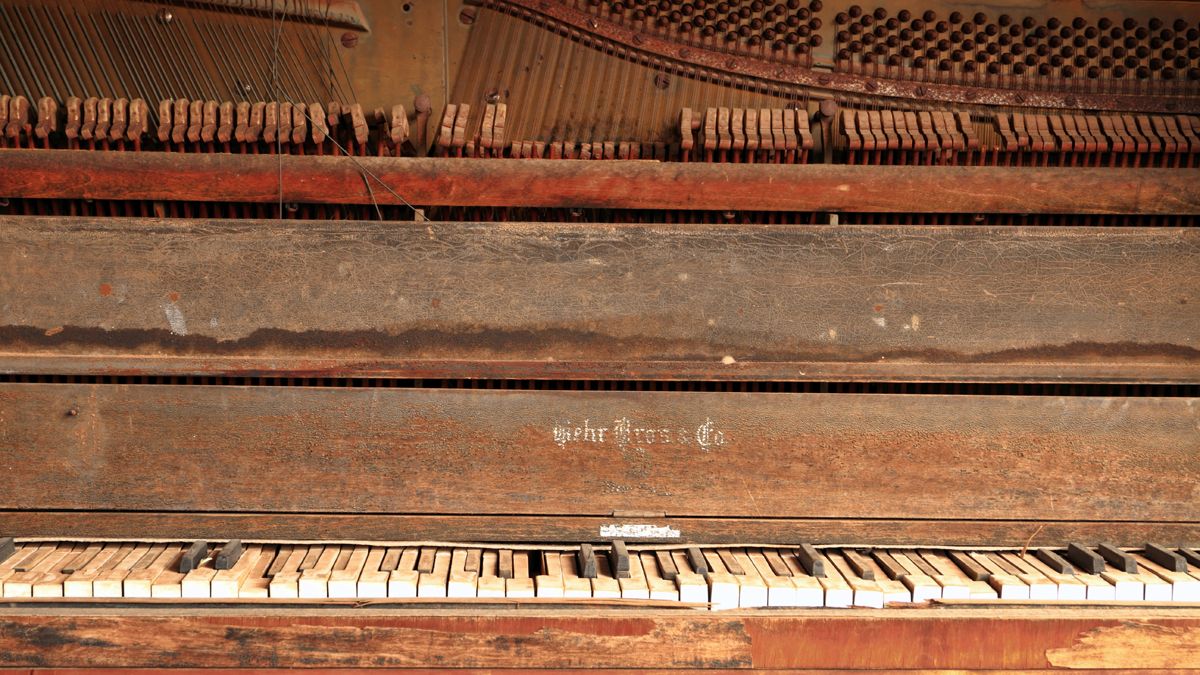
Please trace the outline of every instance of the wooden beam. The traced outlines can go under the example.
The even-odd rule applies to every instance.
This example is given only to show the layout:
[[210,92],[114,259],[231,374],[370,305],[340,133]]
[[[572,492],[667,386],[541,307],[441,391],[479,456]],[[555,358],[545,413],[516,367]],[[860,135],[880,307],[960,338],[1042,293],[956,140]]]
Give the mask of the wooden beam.
[[[613,513],[658,513],[673,517],[862,519],[1200,522],[1200,506],[1192,491],[1200,476],[1200,404],[1189,398],[1133,398],[540,391],[118,385],[0,384],[0,453],[10,467],[0,509],[542,516],[605,516],[616,526],[629,522]],[[462,540],[465,533],[447,530],[440,539]]]
[[1200,649],[1200,611],[1190,609],[1114,608],[1024,609],[1013,608],[739,612],[655,611],[630,612],[521,610],[288,610],[224,609],[219,612],[181,609],[135,609],[71,611],[31,608],[0,613],[0,665],[34,667],[351,667],[554,668],[588,666],[594,668],[794,668],[866,670],[931,668],[948,669],[1112,668],[1159,669],[1192,666]]
[[456,378],[814,380],[846,379],[963,381],[1200,382],[1200,228],[1019,228],[1015,227],[610,225],[142,220],[9,217],[0,221],[0,372],[52,373],[343,376]]
[[733,545],[811,542],[857,546],[1060,546],[1069,541],[1111,541],[1120,546],[1139,547],[1149,540],[1171,546],[1195,546],[1199,522],[1000,520],[885,518],[739,517],[625,517],[565,515],[491,515],[226,513],[149,511],[69,511],[40,509],[0,511],[0,531],[15,535],[62,540],[98,538],[114,539],[221,540],[237,536],[249,541],[440,541],[452,536],[456,542],[555,542],[568,544],[607,541],[613,537],[601,536],[601,527],[628,523],[678,531],[679,538],[643,538],[636,543],[696,543]]
[[[1200,169],[1161,169],[871,166],[662,163],[647,161],[538,161],[302,156],[6,150],[0,166],[0,184],[8,198],[207,201],[262,203],[286,202],[360,204],[401,204],[396,194],[413,205],[691,210],[940,213],[1200,214]],[[364,169],[378,178],[368,189]]]

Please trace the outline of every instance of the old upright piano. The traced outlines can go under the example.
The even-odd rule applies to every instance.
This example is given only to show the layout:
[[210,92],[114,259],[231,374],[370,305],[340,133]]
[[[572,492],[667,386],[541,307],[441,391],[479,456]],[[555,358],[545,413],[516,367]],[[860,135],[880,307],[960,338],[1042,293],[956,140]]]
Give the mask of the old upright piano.
[[1179,669],[1200,666],[1200,74],[1200,6],[1190,1],[707,0],[4,0],[0,1],[0,668],[511,668],[956,670]]

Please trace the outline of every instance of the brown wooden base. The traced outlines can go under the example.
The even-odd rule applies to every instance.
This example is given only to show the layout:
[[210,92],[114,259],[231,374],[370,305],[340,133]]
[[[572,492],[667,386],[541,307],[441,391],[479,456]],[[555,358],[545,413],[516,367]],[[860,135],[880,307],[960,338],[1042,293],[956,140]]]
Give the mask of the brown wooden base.
[[349,610],[81,610],[25,608],[0,611],[0,667],[173,667],[272,668],[295,667],[454,668],[977,669],[1113,668],[1150,669],[1188,668],[1200,664],[1200,610],[1116,609],[1027,609],[1023,608],[846,610],[722,613],[695,611],[579,611]]

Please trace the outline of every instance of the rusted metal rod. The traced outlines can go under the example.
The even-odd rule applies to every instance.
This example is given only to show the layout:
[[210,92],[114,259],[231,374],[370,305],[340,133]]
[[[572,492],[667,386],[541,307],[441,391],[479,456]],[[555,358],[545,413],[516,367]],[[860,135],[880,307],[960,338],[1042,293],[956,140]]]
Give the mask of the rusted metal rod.
[[247,155],[18,150],[0,150],[0,198],[214,201],[259,203],[288,202],[344,204],[401,204],[397,195],[418,206],[499,206],[646,209],[922,213],[1200,214],[1200,170],[1182,169],[1044,168],[1002,167],[707,164],[640,161],[531,161],[436,158],[366,158],[294,156],[275,157]]

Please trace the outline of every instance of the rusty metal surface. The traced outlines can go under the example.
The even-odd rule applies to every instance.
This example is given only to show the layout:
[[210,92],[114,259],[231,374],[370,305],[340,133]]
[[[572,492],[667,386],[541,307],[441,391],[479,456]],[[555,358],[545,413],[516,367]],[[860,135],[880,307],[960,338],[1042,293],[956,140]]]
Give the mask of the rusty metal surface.
[[[570,32],[594,42],[595,47],[608,53],[633,60],[654,62],[658,67],[672,71],[694,69],[697,79],[729,79],[731,84],[739,77],[754,80],[756,85],[811,89],[826,95],[853,95],[975,105],[1127,111],[1200,112],[1200,99],[1193,95],[1140,95],[1132,93],[1091,93],[1088,89],[1060,92],[1019,88],[1009,89],[938,82],[907,81],[884,76],[818,70],[795,59],[789,62],[721,51],[714,40],[708,48],[681,43],[656,35],[652,28],[636,29],[552,0],[488,0],[485,4],[527,19],[549,24],[555,31]],[[826,19],[831,29],[833,24],[831,15]]]
[[1200,406],[1191,398],[516,391],[278,387],[9,384],[0,386],[1,450],[11,466],[9,487],[0,496],[0,508],[212,512],[545,515],[567,514],[601,516],[623,511],[655,512],[684,517],[986,519],[1200,522]]
[[0,363],[8,372],[263,373],[278,371],[330,376],[357,374],[459,377],[823,379],[858,378],[1197,382],[1200,378],[1200,285],[1192,271],[1200,265],[1200,232],[1190,229],[825,226],[626,226],[545,224],[377,223],[10,218],[0,222]]

